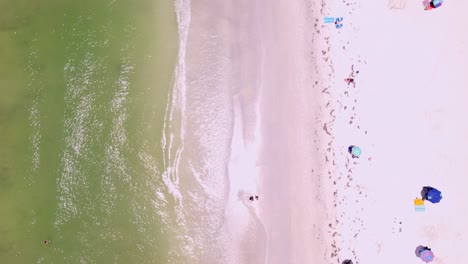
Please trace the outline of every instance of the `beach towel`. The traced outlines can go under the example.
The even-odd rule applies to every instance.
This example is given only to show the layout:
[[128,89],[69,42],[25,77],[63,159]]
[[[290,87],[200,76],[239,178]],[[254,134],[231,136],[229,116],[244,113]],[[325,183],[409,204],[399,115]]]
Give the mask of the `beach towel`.
[[424,212],[425,210],[424,200],[419,198],[416,198],[415,200],[414,198],[415,212]]

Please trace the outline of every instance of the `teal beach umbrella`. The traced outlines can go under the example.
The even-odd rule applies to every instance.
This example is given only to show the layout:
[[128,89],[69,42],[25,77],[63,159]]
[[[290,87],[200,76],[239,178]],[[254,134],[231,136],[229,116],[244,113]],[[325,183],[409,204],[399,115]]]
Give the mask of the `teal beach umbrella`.
[[362,153],[362,152],[361,148],[357,146],[352,145],[348,147],[348,151],[352,156],[354,158],[359,158],[359,157]]
[[352,153],[352,154],[356,156],[360,156],[362,152],[361,148],[356,146],[354,148],[353,146]]

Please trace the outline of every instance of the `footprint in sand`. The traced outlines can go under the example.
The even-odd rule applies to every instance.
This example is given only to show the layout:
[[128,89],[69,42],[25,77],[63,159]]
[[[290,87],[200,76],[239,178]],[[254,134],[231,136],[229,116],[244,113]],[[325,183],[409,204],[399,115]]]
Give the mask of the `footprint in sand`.
[[406,6],[407,0],[389,0],[388,3],[388,8],[391,10],[401,10],[405,8]]

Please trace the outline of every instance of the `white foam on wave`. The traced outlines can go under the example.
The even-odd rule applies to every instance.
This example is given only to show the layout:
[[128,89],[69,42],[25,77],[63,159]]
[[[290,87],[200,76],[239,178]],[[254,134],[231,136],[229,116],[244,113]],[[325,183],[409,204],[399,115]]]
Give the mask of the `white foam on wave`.
[[[179,38],[179,47],[177,60],[174,73],[173,87],[172,92],[168,94],[161,141],[161,147],[163,155],[163,170],[161,174],[165,189],[164,191],[157,188],[154,191],[156,196],[160,197],[162,193],[168,192],[176,202],[176,208],[174,208],[175,216],[174,222],[170,221],[168,215],[162,207],[166,204],[167,198],[157,200],[153,202],[162,221],[167,224],[164,228],[169,228],[175,235],[178,246],[170,249],[168,253],[168,257],[171,263],[178,263],[181,259],[181,253],[192,251],[187,245],[191,239],[186,236],[187,230],[182,208],[182,195],[179,185],[179,172],[178,170],[182,153],[184,149],[186,101],[186,57],[187,41],[191,17],[190,8],[190,0],[176,0],[174,4],[176,14]],[[152,163],[154,168],[157,165]],[[174,232],[177,228],[178,232]],[[183,247],[183,251],[179,247]],[[180,243],[184,241],[187,243]]]
[[[231,119],[224,111],[231,95],[214,93],[216,87],[221,87],[222,83],[216,81],[222,78],[223,70],[218,67],[217,62],[209,59],[202,65],[209,68],[213,67],[221,73],[220,77],[212,72],[197,76],[197,81],[188,93],[187,88],[187,72],[186,63],[187,41],[190,24],[190,1],[182,0],[176,0],[175,4],[179,33],[179,54],[175,72],[174,88],[167,103],[163,137],[161,143],[165,158],[163,179],[169,191],[176,200],[173,230],[178,248],[172,248],[169,253],[170,260],[177,263],[182,259],[191,263],[202,263],[203,259],[217,259],[212,256],[220,256],[219,243],[219,229],[222,225],[226,184],[226,161],[228,157],[227,149],[228,145],[220,142],[228,142],[231,132]],[[190,105],[188,105],[188,96],[190,96]],[[186,113],[189,106],[190,112]],[[188,146],[187,140],[191,142]]]
[[[178,185],[179,181],[178,170],[181,154],[184,148],[186,100],[186,58],[187,40],[190,23],[190,0],[177,0],[175,3],[175,9],[176,13],[179,37],[179,45],[178,58],[175,69],[175,77],[172,92],[168,96],[164,121],[161,145],[164,158],[163,163],[165,170],[162,175],[164,182],[168,188],[168,190],[174,197],[180,201],[181,195]],[[173,134],[178,131],[178,135]]]

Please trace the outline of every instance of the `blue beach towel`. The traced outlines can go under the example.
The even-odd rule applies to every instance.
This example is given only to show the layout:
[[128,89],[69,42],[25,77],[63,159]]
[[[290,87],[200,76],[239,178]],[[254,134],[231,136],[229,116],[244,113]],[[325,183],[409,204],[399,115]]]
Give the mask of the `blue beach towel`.
[[324,23],[334,23],[335,20],[334,17],[325,17],[324,19]]
[[415,212],[425,212],[425,206],[423,205],[417,205],[419,206],[415,206]]

